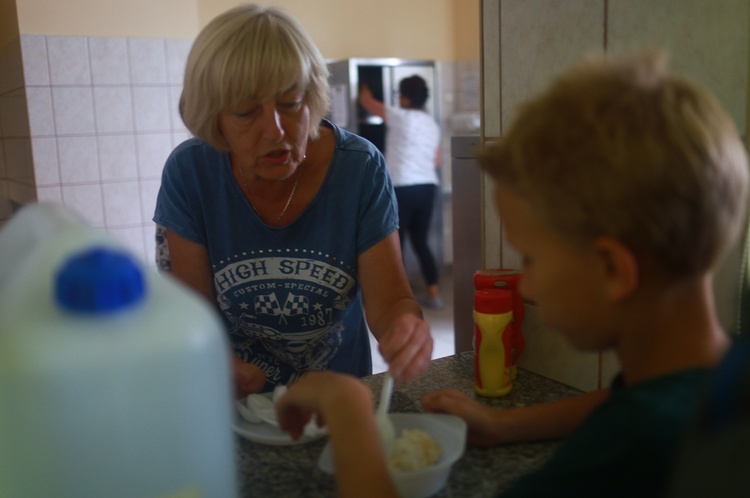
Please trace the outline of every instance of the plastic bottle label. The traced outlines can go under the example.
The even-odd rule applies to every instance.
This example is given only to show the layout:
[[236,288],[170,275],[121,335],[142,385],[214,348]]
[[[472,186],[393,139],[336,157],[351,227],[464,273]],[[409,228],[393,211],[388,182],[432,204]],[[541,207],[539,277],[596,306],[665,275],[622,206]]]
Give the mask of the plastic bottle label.
[[511,321],[513,316],[512,312],[493,314],[481,313],[474,310],[473,314],[475,323],[475,391],[482,396],[497,397],[507,394],[512,387],[506,362],[506,349],[503,339],[505,335],[511,333]]

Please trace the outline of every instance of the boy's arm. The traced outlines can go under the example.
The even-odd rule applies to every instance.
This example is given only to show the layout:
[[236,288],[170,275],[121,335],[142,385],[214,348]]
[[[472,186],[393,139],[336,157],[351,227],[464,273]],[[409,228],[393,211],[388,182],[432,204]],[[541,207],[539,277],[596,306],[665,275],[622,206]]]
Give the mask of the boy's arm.
[[328,429],[336,475],[338,495],[344,498],[365,497],[381,498],[398,497],[397,493],[389,477],[374,417],[374,408],[371,390],[358,379],[347,375],[327,371],[308,373],[291,385],[286,393],[275,405],[281,428],[297,439],[302,433],[303,428],[314,412],[324,422]]
[[442,390],[429,393],[423,396],[422,403],[426,411],[448,413],[460,416],[468,423],[468,441],[472,444],[489,446],[493,445],[563,438],[577,428],[589,414],[607,398],[609,390],[600,390],[557,401],[510,409],[496,409],[486,406],[456,390]]

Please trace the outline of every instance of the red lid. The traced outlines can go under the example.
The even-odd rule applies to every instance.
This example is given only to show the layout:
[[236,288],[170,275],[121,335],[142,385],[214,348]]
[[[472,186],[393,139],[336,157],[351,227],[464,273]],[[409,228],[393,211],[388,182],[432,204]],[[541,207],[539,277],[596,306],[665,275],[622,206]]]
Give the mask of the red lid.
[[513,295],[511,291],[499,289],[482,289],[474,292],[474,308],[476,312],[495,314],[512,312],[512,299]]
[[482,269],[475,272],[473,279],[474,286],[477,290],[482,289],[499,288],[514,289],[518,289],[518,283],[521,277],[521,272],[517,270],[496,268],[497,269]]

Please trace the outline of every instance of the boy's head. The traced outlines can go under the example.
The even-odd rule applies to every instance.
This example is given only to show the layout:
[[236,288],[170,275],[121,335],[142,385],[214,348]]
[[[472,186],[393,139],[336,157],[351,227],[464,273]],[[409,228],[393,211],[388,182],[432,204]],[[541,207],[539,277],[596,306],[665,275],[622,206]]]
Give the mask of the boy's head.
[[655,52],[620,59],[590,59],[564,73],[546,92],[522,106],[516,118],[502,138],[488,146],[479,156],[480,165],[492,176],[500,190],[510,192],[527,200],[536,218],[568,239],[586,242],[603,236],[617,240],[631,251],[639,262],[648,261],[649,266],[663,271],[662,277],[670,280],[701,275],[714,269],[740,233],[745,211],[748,179],[747,156],[734,124],[708,90],[666,71],[666,56]]

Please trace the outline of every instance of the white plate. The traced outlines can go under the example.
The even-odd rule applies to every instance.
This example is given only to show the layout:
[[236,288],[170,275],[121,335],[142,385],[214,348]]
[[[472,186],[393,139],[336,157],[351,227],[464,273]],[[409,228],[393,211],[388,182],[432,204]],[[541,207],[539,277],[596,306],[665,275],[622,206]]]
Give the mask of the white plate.
[[[235,418],[232,428],[239,435],[251,441],[269,445],[277,445],[281,446],[305,444],[319,439],[325,436],[327,432],[323,430],[319,430],[315,436],[302,435],[296,442],[288,433],[284,432],[276,426],[271,425],[267,423],[252,423],[248,422],[241,417],[239,413],[235,413]],[[263,395],[271,399],[272,393],[264,393]]]

